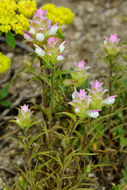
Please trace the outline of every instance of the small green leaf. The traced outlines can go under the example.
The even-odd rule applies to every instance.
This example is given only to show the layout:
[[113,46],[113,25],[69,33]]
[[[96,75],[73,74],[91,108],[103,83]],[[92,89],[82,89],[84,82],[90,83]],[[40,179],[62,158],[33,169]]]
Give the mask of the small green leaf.
[[6,100],[4,100],[0,102],[2,106],[6,107],[10,106],[12,102],[8,99]]
[[57,32],[58,37],[62,39],[66,39],[65,38],[63,35],[63,34],[59,29]]
[[6,97],[7,97],[8,93],[9,95],[9,91],[8,87],[4,87],[6,88],[2,88],[0,91],[0,100]]
[[10,47],[14,48],[15,46],[15,41],[14,34],[11,33],[11,32],[7,32],[9,33],[6,33],[6,41]]

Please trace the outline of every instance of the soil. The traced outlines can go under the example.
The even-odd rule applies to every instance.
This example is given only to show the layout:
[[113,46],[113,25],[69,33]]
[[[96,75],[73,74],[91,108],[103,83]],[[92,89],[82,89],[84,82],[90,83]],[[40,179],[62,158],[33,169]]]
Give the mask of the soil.
[[[93,73],[91,78],[93,79],[101,77],[105,72],[107,68],[103,61],[98,58],[98,54],[103,52],[103,46],[104,36],[108,36],[112,33],[117,33],[121,41],[127,41],[127,23],[122,20],[120,16],[127,16],[127,4],[126,0],[38,0],[38,7],[46,3],[53,3],[59,6],[64,6],[70,8],[75,14],[74,20],[72,24],[64,27],[64,32],[67,42],[67,46],[65,62],[63,68],[67,69],[73,66],[74,61],[83,60],[87,61],[87,65],[91,67],[90,72]],[[12,102],[11,106],[7,108],[0,106],[0,168],[0,189],[2,189],[2,183],[10,184],[17,179],[16,171],[14,164],[15,162],[18,166],[22,166],[23,160],[22,156],[15,154],[18,146],[17,142],[10,139],[10,137],[15,137],[17,133],[17,128],[7,121],[11,119],[18,113],[16,107],[24,104],[29,100],[35,101],[39,101],[40,93],[40,88],[38,82],[33,82],[29,83],[30,75],[24,72],[11,86],[10,91],[8,97]],[[0,74],[0,88],[4,87],[12,78],[15,74],[22,70],[24,63],[29,56],[27,55],[28,51],[24,50],[18,46],[14,49],[10,48],[3,42],[1,42],[0,47],[0,51],[2,52],[12,59],[11,69],[4,74]],[[112,183],[114,176],[112,176],[107,172],[107,179],[100,184],[99,190],[108,190],[112,189]],[[116,183],[118,183],[118,179],[116,179]]]

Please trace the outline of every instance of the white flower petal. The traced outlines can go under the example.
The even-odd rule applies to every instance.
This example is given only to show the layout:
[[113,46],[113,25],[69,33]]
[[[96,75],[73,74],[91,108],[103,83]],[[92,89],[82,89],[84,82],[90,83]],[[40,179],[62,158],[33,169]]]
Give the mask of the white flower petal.
[[106,99],[102,102],[108,105],[110,105],[114,103],[115,102],[115,98],[111,98],[113,99]]
[[42,42],[44,39],[44,35],[41,33],[37,33],[36,35],[36,39],[40,42]]
[[58,26],[55,26],[54,28],[53,26],[49,32],[49,35],[55,35],[58,29]]
[[37,48],[35,50],[36,54],[42,57],[43,56],[45,56],[45,51],[41,49]]
[[28,32],[33,35],[35,35],[35,29],[34,28],[30,28],[30,30]]
[[99,112],[92,112],[88,111],[87,113],[89,117],[93,118],[97,118],[99,116]]
[[63,56],[59,55],[57,58],[57,61],[62,61],[63,60]]

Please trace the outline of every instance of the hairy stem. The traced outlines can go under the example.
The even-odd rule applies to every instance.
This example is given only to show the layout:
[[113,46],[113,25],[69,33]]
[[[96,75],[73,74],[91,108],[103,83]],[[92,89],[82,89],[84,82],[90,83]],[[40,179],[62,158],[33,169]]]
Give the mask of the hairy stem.
[[52,69],[51,72],[51,96],[50,109],[50,118],[49,125],[49,129],[51,129],[52,122],[53,116],[53,108],[54,94],[54,69]]
[[[112,70],[113,64],[111,59],[109,58],[110,65],[109,68],[109,96],[113,95],[112,94]],[[109,134],[111,134],[112,120],[111,116],[109,119]],[[110,106],[109,110],[109,114],[113,113],[112,112],[112,108]]]
[[[46,100],[45,89],[45,85],[46,85],[44,80],[41,80],[42,92],[42,104],[45,109],[46,105]],[[44,71],[46,70],[41,68],[41,75],[44,75],[46,71]],[[43,65],[43,61],[44,60],[40,59],[41,67]]]
[[113,60],[109,59],[110,63],[109,72],[109,94],[111,97],[112,93],[112,65],[113,67],[112,61]]

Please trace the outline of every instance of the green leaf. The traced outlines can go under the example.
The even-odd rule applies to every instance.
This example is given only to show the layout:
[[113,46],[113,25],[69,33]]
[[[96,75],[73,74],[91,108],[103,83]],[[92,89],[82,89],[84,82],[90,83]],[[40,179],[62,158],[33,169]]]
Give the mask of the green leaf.
[[64,40],[65,38],[63,35],[63,34],[59,29],[57,32],[58,37]]
[[9,93],[9,88],[7,87],[3,88],[0,90],[0,100],[1,100],[6,97],[7,97],[7,96]]
[[11,32],[7,32],[9,33],[6,33],[6,41],[9,46],[13,48],[15,47],[15,41],[14,34],[11,33]]
[[10,106],[12,102],[8,99],[6,100],[4,100],[0,102],[1,105],[5,107],[6,107]]
[[1,37],[2,33],[0,30],[0,35]]

